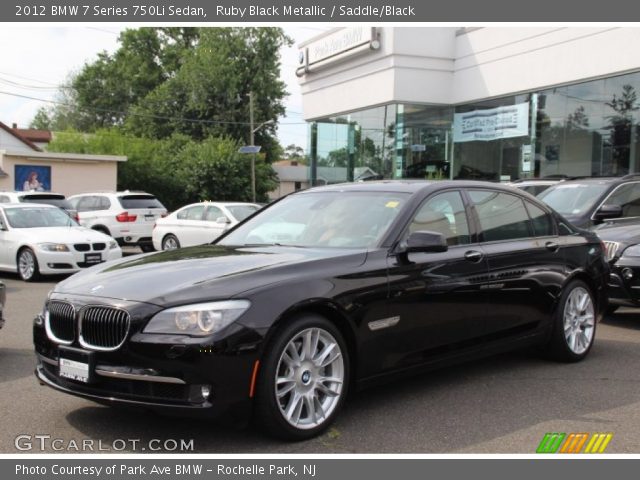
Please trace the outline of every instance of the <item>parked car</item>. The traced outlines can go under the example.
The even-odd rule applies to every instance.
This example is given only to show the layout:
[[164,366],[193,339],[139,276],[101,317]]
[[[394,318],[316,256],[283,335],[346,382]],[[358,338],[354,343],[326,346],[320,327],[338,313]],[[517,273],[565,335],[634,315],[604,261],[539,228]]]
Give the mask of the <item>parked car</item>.
[[167,214],[167,210],[155,196],[142,192],[122,191],[124,192],[109,192],[87,193],[71,196],[69,200],[78,212],[80,225],[105,233],[115,239],[119,245],[139,246],[143,252],[153,251],[152,238],[152,231],[155,222]]
[[227,230],[257,211],[262,207],[258,204],[230,202],[202,202],[185,206],[167,216],[156,221],[152,234],[153,247],[157,250],[168,250],[211,242]]
[[532,178],[530,179],[522,179],[511,182],[508,185],[522,190],[534,196],[537,196],[552,186],[557,184],[563,180],[556,178],[551,179],[547,178]]
[[113,239],[99,232],[82,227],[57,207],[41,204],[0,204],[0,270],[13,272],[17,271],[23,281],[35,281],[40,275],[72,273],[96,264],[121,257],[121,250]]
[[611,267],[610,279],[608,287],[609,301],[608,313],[612,313],[620,306],[640,307],[640,221],[634,220],[632,221],[604,224],[595,231],[604,243],[606,251],[606,255]]
[[79,218],[77,212],[63,194],[49,192],[29,191],[26,192],[22,191],[2,191],[0,194],[0,203],[35,203],[52,205],[60,208],[67,212],[74,220],[79,221]]
[[539,198],[561,214],[574,225],[583,228],[592,228],[604,222],[619,219],[640,218],[640,174],[632,174],[621,177],[586,177],[563,181],[539,194]]
[[[598,318],[604,307],[608,270],[601,242],[593,232],[579,231],[534,197],[497,184],[469,181],[403,182],[386,181],[336,185],[311,189],[284,197],[240,224],[211,244],[123,259],[92,268],[57,284],[34,322],[33,334],[38,360],[36,375],[41,382],[59,391],[102,403],[136,405],[167,412],[245,420],[253,412],[257,421],[275,436],[303,440],[318,434],[331,424],[344,402],[347,392],[406,374],[519,347],[538,346],[557,359],[572,362],[584,359],[593,345]],[[288,240],[273,240],[280,230],[269,225],[281,225],[289,219],[294,223]]]
[[6,303],[6,288],[4,283],[0,281],[0,330],[4,325],[5,321],[4,312],[4,307]]

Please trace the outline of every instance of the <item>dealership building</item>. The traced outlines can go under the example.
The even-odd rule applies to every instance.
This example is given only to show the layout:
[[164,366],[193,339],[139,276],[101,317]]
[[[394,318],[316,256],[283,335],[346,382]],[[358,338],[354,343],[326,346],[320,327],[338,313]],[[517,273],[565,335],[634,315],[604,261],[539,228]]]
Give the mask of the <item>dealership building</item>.
[[[357,27],[334,29],[301,43],[297,73],[303,97],[303,116],[310,125],[310,183],[318,184],[374,178],[462,178],[500,181],[562,175],[570,176],[623,175],[640,169],[640,28],[612,27]],[[322,174],[332,167],[341,175]],[[367,177],[357,175],[364,171]]]

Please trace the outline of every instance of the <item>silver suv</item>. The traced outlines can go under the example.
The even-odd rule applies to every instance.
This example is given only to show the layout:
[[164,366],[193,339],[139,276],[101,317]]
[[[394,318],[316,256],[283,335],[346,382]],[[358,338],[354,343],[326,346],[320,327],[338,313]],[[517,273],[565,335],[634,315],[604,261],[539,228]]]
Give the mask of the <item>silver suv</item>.
[[121,192],[104,192],[86,193],[72,196],[67,199],[77,210],[81,225],[103,232],[111,236],[122,246],[126,245],[139,246],[143,252],[154,251],[151,236],[156,219],[166,216],[167,210],[155,196],[144,192],[125,191]]

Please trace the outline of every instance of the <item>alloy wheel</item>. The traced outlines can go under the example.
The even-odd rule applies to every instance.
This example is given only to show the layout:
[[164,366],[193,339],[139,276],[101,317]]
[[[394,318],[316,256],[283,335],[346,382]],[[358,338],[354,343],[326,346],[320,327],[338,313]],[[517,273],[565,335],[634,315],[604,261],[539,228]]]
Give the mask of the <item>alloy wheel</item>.
[[595,324],[595,312],[594,305],[589,292],[581,286],[577,286],[570,293],[565,304],[563,322],[565,339],[570,350],[577,355],[583,354],[590,346],[593,340]]
[[321,328],[308,328],[294,335],[281,353],[276,370],[275,387],[276,400],[282,415],[287,422],[296,428],[305,430],[317,427],[327,420],[339,404],[343,390],[345,375],[345,367],[343,353],[337,340],[327,331]]
[[36,263],[35,258],[33,254],[30,250],[25,250],[20,253],[18,261],[18,266],[21,277],[25,280],[29,280],[34,276],[36,268]]

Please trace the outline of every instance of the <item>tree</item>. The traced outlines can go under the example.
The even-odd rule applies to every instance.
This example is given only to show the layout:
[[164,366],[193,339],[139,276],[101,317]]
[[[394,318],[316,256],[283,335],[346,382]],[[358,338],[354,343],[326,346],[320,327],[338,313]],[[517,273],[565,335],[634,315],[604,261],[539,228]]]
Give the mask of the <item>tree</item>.
[[285,85],[280,79],[279,51],[281,46],[290,44],[291,40],[278,28],[201,28],[198,45],[184,57],[184,61],[174,77],[169,79],[151,92],[134,107],[126,123],[127,130],[135,134],[156,138],[162,138],[174,132],[179,132],[199,140],[212,136],[227,136],[248,143],[250,135],[249,114],[249,92],[253,92],[254,102],[254,116],[256,125],[273,119],[273,124],[266,125],[257,131],[255,143],[262,146],[270,162],[277,159],[278,148],[275,137],[276,121],[285,111],[282,101],[286,94]]
[[303,165],[307,165],[307,158],[302,147],[294,144],[289,144],[284,150],[283,156],[285,160],[295,161]]
[[[175,134],[165,139],[153,139],[132,136],[114,128],[99,130],[93,134],[71,131],[59,133],[49,145],[49,151],[95,154],[126,155],[129,159],[118,167],[118,189],[142,190],[155,194],[170,210],[186,204],[206,200],[251,201],[251,191],[249,168],[249,156],[238,154],[239,144],[230,138],[209,138],[200,143],[182,134]],[[263,161],[256,161],[256,188],[259,201],[266,201],[268,193],[277,187],[275,173],[271,167]]]
[[41,130],[50,130],[51,128],[52,120],[50,116],[50,112],[44,107],[40,107],[29,125],[30,128]]
[[612,160],[613,173],[617,174],[629,171],[630,153],[630,146],[632,138],[633,113],[639,109],[637,94],[633,85],[623,85],[622,92],[619,96],[614,94],[612,100],[605,104],[614,111],[614,115],[606,117],[609,122],[609,140],[612,150],[611,156]]

